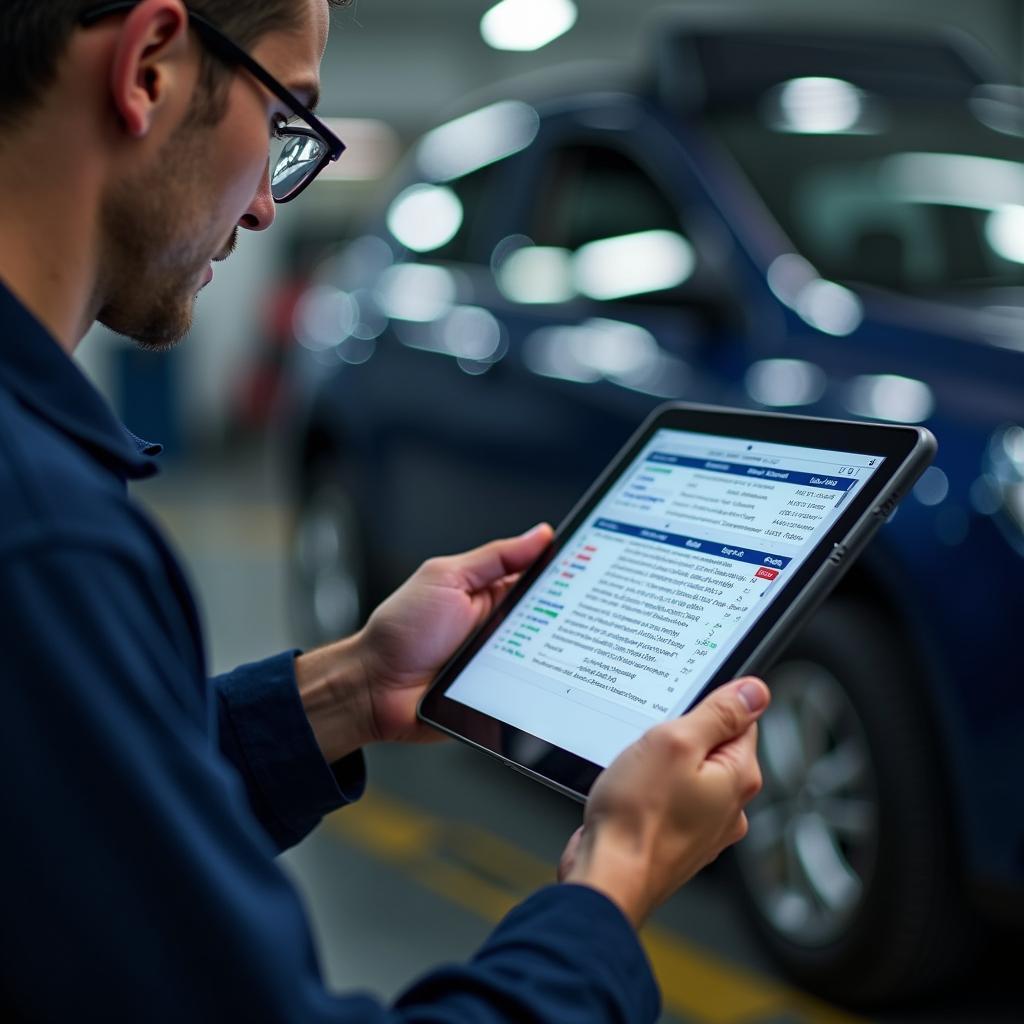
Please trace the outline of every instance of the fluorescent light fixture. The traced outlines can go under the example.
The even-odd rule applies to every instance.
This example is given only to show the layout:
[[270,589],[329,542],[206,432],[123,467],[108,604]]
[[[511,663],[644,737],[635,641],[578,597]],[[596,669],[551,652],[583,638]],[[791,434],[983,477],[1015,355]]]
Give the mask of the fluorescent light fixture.
[[609,300],[650,293],[678,286],[691,276],[696,264],[695,252],[689,242],[675,231],[653,230],[591,242],[581,247],[574,256],[574,273],[576,288],[580,293],[599,300]]
[[452,190],[446,187],[426,184],[419,184],[407,188],[396,197],[388,210],[387,225],[391,233],[401,244],[414,251],[424,253],[441,248],[453,239],[463,223],[463,210],[461,202]]
[[539,49],[555,40],[570,30],[576,22],[578,15],[576,4],[570,0],[502,0],[482,17],[480,29],[485,42],[494,49],[514,51],[531,51]]
[[434,182],[451,181],[524,150],[533,142],[539,132],[540,120],[536,110],[527,103],[510,100],[496,103],[458,118],[427,133],[417,147],[417,161],[424,178]]
[[934,152],[908,152],[887,157],[881,168],[881,182],[902,197],[915,202],[969,207],[992,210],[1009,205],[1024,205],[1024,164],[1016,161],[971,155]]
[[985,236],[993,251],[1002,259],[1024,264],[1024,162],[962,154],[911,152],[889,157],[882,166],[882,181],[902,198],[913,202],[955,206],[991,211],[985,223]]
[[985,227],[986,238],[993,251],[1002,258],[1017,263],[1024,263],[1024,205],[1009,205],[993,211],[987,219]]
[[827,77],[801,77],[782,83],[776,95],[778,110],[777,129],[794,133],[827,134],[847,132],[857,127],[864,111],[863,94],[856,86],[842,79]]

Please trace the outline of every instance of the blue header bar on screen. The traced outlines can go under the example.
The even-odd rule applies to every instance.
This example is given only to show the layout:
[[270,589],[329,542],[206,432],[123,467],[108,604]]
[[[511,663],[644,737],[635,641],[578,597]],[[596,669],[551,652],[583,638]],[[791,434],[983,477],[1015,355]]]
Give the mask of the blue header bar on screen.
[[688,549],[703,554],[780,569],[786,568],[791,563],[791,558],[779,555],[706,540],[602,518],[593,523],[595,528]]
[[755,479],[848,492],[859,481],[855,479],[825,474],[819,474],[733,463],[712,459],[697,458],[655,451],[648,456],[648,461],[740,476]]

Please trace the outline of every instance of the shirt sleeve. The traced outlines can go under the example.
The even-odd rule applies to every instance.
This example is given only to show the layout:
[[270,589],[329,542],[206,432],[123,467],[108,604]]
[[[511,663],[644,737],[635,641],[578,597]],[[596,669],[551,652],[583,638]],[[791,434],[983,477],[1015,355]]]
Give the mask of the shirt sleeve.
[[246,786],[252,810],[280,850],[288,848],[304,838],[326,814],[359,799],[365,788],[365,762],[360,750],[330,766],[324,759],[300,700],[294,668],[295,650],[255,663],[245,665],[210,681],[216,697],[221,751],[237,768]]
[[645,954],[631,925],[611,900],[589,887],[563,884],[544,888],[510,912],[467,967],[451,967],[436,972],[414,985],[396,1004],[410,1024],[458,1024],[470,1021],[557,1021],[561,1024],[656,1021],[660,1012],[660,995]]
[[253,816],[239,775],[222,755],[209,727],[207,681],[193,678],[166,628],[160,592],[131,559],[110,552],[52,546],[5,557],[0,567],[0,645],[5,661],[0,688],[0,797],[5,829],[0,861],[7,884],[4,901],[5,952],[0,961],[0,1002],[5,1019],[210,1024],[241,1020],[251,1024],[520,1024],[649,1023],[657,1012],[652,980],[632,931],[608,899],[573,885],[542,892],[513,912],[471,962],[434,973],[389,1007],[367,996],[339,996],[324,988],[307,922],[296,893],[274,860],[275,846]]

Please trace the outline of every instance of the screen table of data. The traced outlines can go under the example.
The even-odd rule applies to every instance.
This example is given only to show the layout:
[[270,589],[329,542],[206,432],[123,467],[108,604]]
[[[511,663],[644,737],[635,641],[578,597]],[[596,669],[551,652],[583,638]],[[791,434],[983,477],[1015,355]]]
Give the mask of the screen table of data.
[[447,692],[448,696],[603,765],[649,726],[685,710],[789,577],[838,518],[849,499],[882,462],[883,458],[663,430],[659,430]]

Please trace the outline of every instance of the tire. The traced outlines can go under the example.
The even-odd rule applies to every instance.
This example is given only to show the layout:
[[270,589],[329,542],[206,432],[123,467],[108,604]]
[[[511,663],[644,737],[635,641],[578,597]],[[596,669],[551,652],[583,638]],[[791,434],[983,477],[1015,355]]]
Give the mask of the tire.
[[308,647],[322,645],[352,634],[363,624],[367,610],[367,577],[362,532],[353,500],[335,463],[322,461],[315,464],[309,474],[298,504],[290,548],[291,592],[290,606],[293,623],[299,642]]
[[926,707],[899,634],[879,615],[851,602],[826,604],[766,676],[774,699],[759,728],[759,753],[764,779],[764,790],[748,811],[750,830],[731,858],[742,903],[771,954],[800,985],[827,998],[859,1007],[891,1002],[943,989],[968,965],[971,937],[962,900],[962,884],[942,771]]

